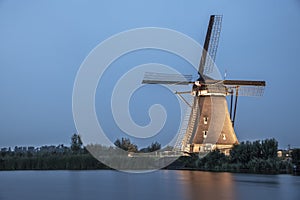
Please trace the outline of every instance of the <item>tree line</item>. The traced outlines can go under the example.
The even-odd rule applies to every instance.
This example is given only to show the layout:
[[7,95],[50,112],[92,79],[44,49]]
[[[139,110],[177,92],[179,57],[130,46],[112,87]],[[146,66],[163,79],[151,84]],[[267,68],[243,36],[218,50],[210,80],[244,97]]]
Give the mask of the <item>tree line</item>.
[[189,167],[192,167],[200,170],[211,171],[235,172],[256,173],[272,174],[285,173],[291,173],[294,165],[298,163],[300,158],[295,157],[298,150],[294,150],[292,156],[293,159],[289,158],[285,159],[279,158],[277,154],[278,148],[278,142],[274,139],[267,139],[262,141],[258,140],[253,142],[248,141],[235,145],[231,150],[229,156],[225,156],[221,151],[217,149],[209,153],[205,157],[200,159],[196,158],[191,162]]
[[[266,139],[266,140],[250,142],[242,142],[234,146],[230,151],[230,155],[226,156],[221,151],[217,149],[208,153],[205,157],[199,158],[198,154],[192,154],[189,156],[183,156],[173,163],[165,168],[167,169],[190,169],[210,171],[244,172],[249,173],[274,173],[290,172],[294,165],[300,165],[300,149],[294,149],[292,153],[292,159],[286,159],[278,158],[277,154],[278,148],[278,142],[274,139]],[[110,169],[93,157],[82,144],[79,134],[74,134],[71,138],[71,143],[70,147],[62,145],[54,146],[44,146],[37,148],[27,147],[29,148],[17,147],[13,150],[9,149],[1,149],[0,158],[0,170],[76,170],[99,169]],[[137,145],[133,144],[127,137],[115,140],[114,147],[104,147],[95,145],[94,148],[98,151],[104,150],[108,152],[107,150],[115,151],[119,148],[129,153],[146,153],[161,150],[161,146],[158,142],[154,142],[147,147],[139,149]]]
[[0,160],[0,170],[65,170],[97,169],[99,168],[104,169],[108,168],[93,157],[91,156],[85,148],[83,148],[81,140],[78,134],[74,134],[71,138],[71,143],[70,147],[62,145],[54,146],[44,146],[36,148],[32,147],[15,147],[13,152],[9,147],[8,149],[4,148],[1,149]]
[[[70,147],[62,145],[54,146],[44,146],[36,148],[32,147],[15,147],[13,151],[11,148],[2,148],[0,152],[0,170],[69,170],[75,170],[98,169],[110,169],[106,166],[93,157],[85,147],[84,148],[80,136],[77,134],[73,134],[71,138],[71,143]],[[154,151],[158,150],[162,147],[158,142],[154,142],[147,147],[139,150],[137,146],[131,142],[129,138],[123,138],[115,140],[115,147],[102,147],[96,145],[97,149],[111,148],[114,152],[119,148],[125,151],[134,153],[141,152],[145,153]]]

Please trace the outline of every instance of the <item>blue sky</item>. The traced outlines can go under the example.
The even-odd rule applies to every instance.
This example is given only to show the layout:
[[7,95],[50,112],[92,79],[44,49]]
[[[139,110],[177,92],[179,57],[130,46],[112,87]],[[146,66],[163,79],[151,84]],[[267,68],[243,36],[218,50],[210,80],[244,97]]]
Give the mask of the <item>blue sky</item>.
[[[300,0],[283,0],[248,1],[244,0],[222,1],[215,0],[195,1],[164,0],[140,1],[136,0],[128,1],[84,1],[80,0],[68,1],[50,0],[38,1],[30,0],[26,1],[2,0],[0,4],[0,146],[59,144],[68,144],[72,134],[76,132],[72,114],[72,90],[77,71],[84,59],[93,48],[102,41],[111,36],[125,30],[142,27],[160,27],[173,29],[183,33],[203,44],[209,17],[212,14],[223,14],[223,24],[216,62],[222,74],[227,69],[227,79],[242,79],[267,80],[267,85],[264,97],[260,98],[250,97],[241,97],[239,101],[236,124],[236,133],[240,140],[253,140],[274,137],[278,140],[281,147],[285,148],[289,145],[300,147],[300,137],[298,125],[300,111],[298,85],[300,66],[299,54],[300,50]],[[157,59],[163,61],[162,56]]]

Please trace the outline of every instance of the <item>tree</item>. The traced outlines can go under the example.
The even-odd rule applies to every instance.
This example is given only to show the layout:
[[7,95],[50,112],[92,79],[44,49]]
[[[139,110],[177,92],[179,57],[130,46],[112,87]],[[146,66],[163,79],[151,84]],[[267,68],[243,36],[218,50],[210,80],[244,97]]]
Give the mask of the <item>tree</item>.
[[82,142],[79,135],[77,134],[73,134],[73,136],[71,138],[71,150],[74,152],[79,152],[82,148]]
[[149,152],[153,152],[161,149],[161,144],[157,143],[159,142],[155,142],[153,143],[148,147],[149,151]]
[[133,152],[137,152],[138,150],[137,145],[136,145],[132,143],[131,143],[130,139],[126,138],[122,138],[121,141],[118,139],[116,140],[114,144],[119,148],[125,150],[123,151]]
[[147,147],[140,150],[140,152],[147,153],[156,151],[161,149],[161,144],[157,142],[153,142],[152,144]]
[[228,162],[228,158],[224,155],[226,154],[221,153],[220,150],[216,149],[208,153],[205,157],[198,159],[195,163],[198,168],[207,170],[220,171],[221,171],[224,164],[225,166]]
[[262,154],[264,159],[266,160],[270,158],[273,159],[277,158],[278,142],[273,138],[271,139],[267,139],[262,141]]

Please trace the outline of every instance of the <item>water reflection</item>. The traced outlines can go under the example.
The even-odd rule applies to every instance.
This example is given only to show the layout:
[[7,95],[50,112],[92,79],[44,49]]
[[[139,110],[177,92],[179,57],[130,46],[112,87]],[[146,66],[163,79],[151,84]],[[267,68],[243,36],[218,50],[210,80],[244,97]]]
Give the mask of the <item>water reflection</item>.
[[163,170],[155,172],[143,174],[131,174],[108,170],[100,170],[98,171],[14,171],[8,172],[0,171],[0,200],[21,199],[42,200],[67,200],[80,200],[84,199],[95,200],[103,199],[120,200],[126,200],[141,199],[145,200],[162,199],[166,200],[170,199],[175,200],[245,200],[267,200],[265,199],[280,200],[284,199],[291,200],[300,200],[300,176],[282,175],[265,175],[243,174],[218,173],[194,171],[173,171]]
[[250,200],[268,199],[277,200],[287,199],[292,200],[300,200],[300,177],[297,177],[289,175],[268,175],[246,174],[217,173],[193,171],[175,171],[178,176],[178,181],[182,187],[182,192],[185,198],[190,200],[201,199],[233,200],[237,199]]
[[232,174],[228,173],[212,173],[208,172],[190,171],[178,171],[179,178],[181,183],[184,190],[185,199],[220,199],[224,200],[228,199],[232,200],[236,199],[235,193],[236,195]]

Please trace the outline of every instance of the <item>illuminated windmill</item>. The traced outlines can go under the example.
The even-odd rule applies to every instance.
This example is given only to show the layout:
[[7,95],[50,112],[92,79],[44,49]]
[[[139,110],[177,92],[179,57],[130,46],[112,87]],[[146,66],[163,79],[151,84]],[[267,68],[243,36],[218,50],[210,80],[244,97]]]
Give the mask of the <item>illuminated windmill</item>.
[[[174,148],[181,151],[192,153],[207,152],[217,148],[221,150],[225,153],[229,152],[233,145],[238,143],[234,128],[238,96],[262,96],[264,91],[265,81],[230,80],[215,80],[208,75],[214,70],[214,64],[221,28],[222,16],[218,15],[211,15],[207,32],[198,72],[199,78],[193,81],[192,76],[186,75],[176,75],[157,73],[147,72],[142,83],[147,84],[178,84],[182,85],[189,84],[193,84],[191,92],[175,92],[189,105],[189,111],[186,117],[187,125],[182,127]],[[190,93],[194,96],[190,104],[185,100],[181,94],[185,94]],[[228,111],[226,96],[230,96],[230,108]]]

